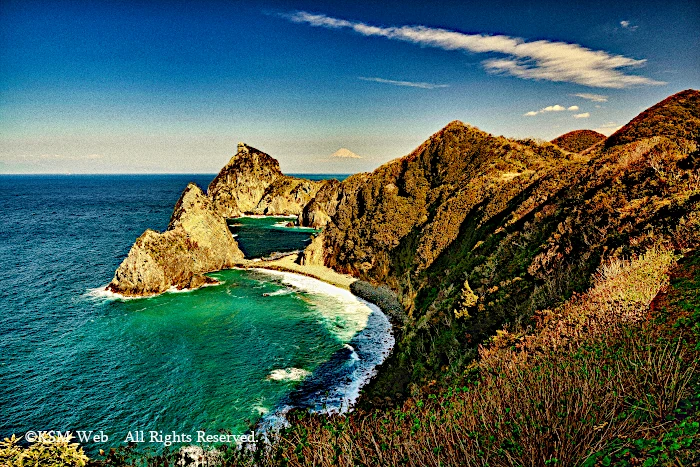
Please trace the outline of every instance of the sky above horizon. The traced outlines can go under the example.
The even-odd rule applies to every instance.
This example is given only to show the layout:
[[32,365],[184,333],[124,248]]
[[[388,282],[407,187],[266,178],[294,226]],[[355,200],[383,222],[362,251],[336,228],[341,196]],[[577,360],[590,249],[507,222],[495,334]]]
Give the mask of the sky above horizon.
[[700,87],[700,5],[697,1],[539,2],[401,2],[171,1],[63,1],[0,0],[0,173],[215,173],[233,156],[240,140],[277,158],[285,173],[351,173],[368,170],[407,154],[452,120],[461,120],[493,134],[517,138],[534,137],[548,140],[574,129],[593,129],[609,135],[648,107],[681,90]]

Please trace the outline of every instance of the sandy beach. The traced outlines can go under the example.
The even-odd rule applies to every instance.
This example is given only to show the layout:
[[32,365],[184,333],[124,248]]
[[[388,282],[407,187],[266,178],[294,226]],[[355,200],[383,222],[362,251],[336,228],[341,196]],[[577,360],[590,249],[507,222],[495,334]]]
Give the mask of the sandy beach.
[[317,265],[302,265],[295,263],[298,254],[294,253],[275,260],[265,261],[267,260],[245,260],[238,266],[244,268],[259,268],[296,273],[312,277],[335,286],[346,290],[350,290],[350,285],[358,279],[348,275],[339,273],[325,266]]

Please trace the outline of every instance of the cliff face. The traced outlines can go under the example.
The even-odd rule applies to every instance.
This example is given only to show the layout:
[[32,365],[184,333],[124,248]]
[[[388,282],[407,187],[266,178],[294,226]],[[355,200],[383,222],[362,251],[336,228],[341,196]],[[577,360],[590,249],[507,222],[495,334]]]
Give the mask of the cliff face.
[[253,213],[268,187],[278,178],[282,176],[278,161],[264,153],[239,142],[237,152],[223,168],[210,184],[208,188],[208,194],[211,199],[216,210],[224,217],[235,217],[245,213]]
[[161,234],[149,229],[137,239],[125,259],[116,271],[114,276],[107,289],[126,296],[138,296],[162,293],[172,287],[181,288],[195,288],[209,281],[203,273],[232,267],[243,258],[243,254],[229,231],[224,218],[217,213],[212,204],[199,187],[191,183],[184,190],[174,210],[167,230]]
[[252,213],[266,215],[299,215],[303,209],[316,195],[319,189],[322,185],[321,182],[317,182],[285,176],[279,176],[275,180],[266,190],[263,196],[258,202]]
[[267,154],[240,142],[237,152],[209,185],[208,193],[217,211],[224,217],[235,217],[244,214],[277,215],[299,215],[305,206],[317,193],[322,183],[285,176],[280,170],[278,161]]

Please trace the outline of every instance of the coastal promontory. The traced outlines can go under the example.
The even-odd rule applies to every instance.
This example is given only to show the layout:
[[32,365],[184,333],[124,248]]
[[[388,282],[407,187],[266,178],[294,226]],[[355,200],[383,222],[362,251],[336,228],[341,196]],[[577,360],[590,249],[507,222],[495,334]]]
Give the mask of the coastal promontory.
[[316,195],[323,183],[287,176],[281,172],[278,161],[267,154],[243,143],[239,143],[237,152],[209,185],[208,192],[217,211],[224,217],[236,217],[242,214],[275,215],[300,215],[303,209]]
[[107,289],[125,296],[142,296],[162,293],[174,286],[176,289],[195,288],[213,280],[206,277],[204,273],[232,267],[242,260],[244,256],[229,230],[223,217],[217,213],[211,201],[197,185],[190,183],[185,189],[175,207],[167,230],[161,233],[148,229],[138,238],[117,270]]

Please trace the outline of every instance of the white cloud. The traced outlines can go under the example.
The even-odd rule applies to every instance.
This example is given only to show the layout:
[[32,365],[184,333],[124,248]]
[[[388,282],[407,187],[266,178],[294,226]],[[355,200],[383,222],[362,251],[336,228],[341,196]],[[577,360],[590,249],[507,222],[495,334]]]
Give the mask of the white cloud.
[[601,127],[593,129],[595,131],[605,135],[605,136],[609,136],[619,129],[623,127],[622,126],[615,122],[610,122],[603,124]]
[[557,112],[566,110],[563,106],[559,105],[555,105],[553,106],[549,106],[542,109],[541,110],[540,112]]
[[488,53],[505,55],[503,58],[489,58],[482,62],[487,71],[494,73],[501,73],[526,79],[545,80],[559,82],[570,82],[592,87],[611,88],[623,88],[636,85],[659,85],[665,83],[641,76],[626,73],[627,69],[643,66],[647,60],[639,60],[598,50],[592,50],[578,44],[541,40],[528,42],[523,39],[502,35],[466,34],[445,29],[421,26],[379,27],[360,22],[344,20],[301,11],[284,16],[293,22],[331,29],[350,29],[364,36],[384,37],[388,39],[408,42],[422,46],[429,46],[447,50],[455,50],[473,53]]
[[589,100],[595,102],[607,102],[608,100],[608,96],[598,94],[586,93],[577,93],[571,95],[574,96]]
[[620,26],[621,24],[622,28],[627,29],[631,31],[635,31],[640,26],[636,25],[632,25],[630,21],[626,20],[622,20],[624,21],[620,21]]
[[386,79],[375,77],[359,77],[360,80],[379,83],[388,84],[398,86],[408,87],[412,87],[424,89],[430,89],[445,88],[450,86],[443,84],[436,84],[424,82],[399,81]]
[[578,111],[580,107],[573,105],[575,106],[565,107],[557,104],[555,105],[551,105],[543,108],[537,111],[529,111],[523,115],[526,116],[535,116],[542,113],[554,112],[571,111]]
[[589,112],[586,112],[582,113],[573,115],[574,118],[579,119],[584,118],[588,118],[590,117],[590,113]]

